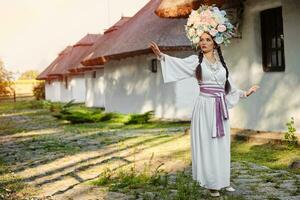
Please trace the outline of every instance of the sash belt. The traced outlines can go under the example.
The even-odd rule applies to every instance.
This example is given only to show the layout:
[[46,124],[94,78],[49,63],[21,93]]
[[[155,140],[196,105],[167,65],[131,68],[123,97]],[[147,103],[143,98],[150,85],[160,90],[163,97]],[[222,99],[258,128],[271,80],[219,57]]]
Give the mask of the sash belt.
[[225,99],[225,91],[224,87],[220,87],[219,85],[211,84],[206,84],[200,83],[200,95],[215,98],[216,114],[216,133],[213,132],[212,134],[212,138],[219,138],[224,136],[225,134],[223,124],[223,120],[226,119],[226,120],[229,119],[228,111]]

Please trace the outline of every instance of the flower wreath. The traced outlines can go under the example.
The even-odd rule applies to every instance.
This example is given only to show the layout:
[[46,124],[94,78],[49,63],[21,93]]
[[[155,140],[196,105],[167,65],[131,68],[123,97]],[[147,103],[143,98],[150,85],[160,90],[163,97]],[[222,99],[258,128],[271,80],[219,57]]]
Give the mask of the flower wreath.
[[192,46],[197,49],[200,40],[200,36],[205,32],[209,33],[213,38],[215,42],[219,45],[223,43],[226,47],[230,42],[230,40],[234,35],[235,28],[229,21],[224,10],[219,10],[219,7],[203,5],[196,10],[192,10],[190,15],[185,26],[186,34],[188,38],[191,42]]

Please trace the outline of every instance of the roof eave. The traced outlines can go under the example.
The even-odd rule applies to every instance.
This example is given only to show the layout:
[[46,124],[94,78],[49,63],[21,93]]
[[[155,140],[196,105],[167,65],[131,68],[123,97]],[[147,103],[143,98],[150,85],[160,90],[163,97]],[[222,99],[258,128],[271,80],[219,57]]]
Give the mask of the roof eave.
[[[136,56],[146,54],[153,53],[153,51],[151,49],[147,48],[148,49],[137,50],[128,52],[124,52],[119,54],[115,54],[111,55],[98,57],[82,61],[82,63],[85,67],[86,66],[103,65],[109,61],[110,60],[116,60],[128,57]],[[162,46],[158,47],[162,50],[167,51],[172,51],[193,50],[193,48],[189,45],[187,46]]]

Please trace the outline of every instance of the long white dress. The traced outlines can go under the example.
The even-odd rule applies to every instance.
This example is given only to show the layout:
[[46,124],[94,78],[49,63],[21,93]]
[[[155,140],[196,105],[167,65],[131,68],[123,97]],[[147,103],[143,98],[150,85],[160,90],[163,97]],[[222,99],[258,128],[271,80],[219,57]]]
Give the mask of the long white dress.
[[[193,179],[199,182],[200,186],[210,189],[214,189],[218,190],[222,188],[230,186],[230,126],[229,119],[223,121],[223,124],[225,136],[216,138],[212,138],[212,134],[216,134],[216,111],[215,98],[203,96],[199,89],[199,95],[196,99],[192,114],[191,125],[191,144],[192,166],[192,175]],[[192,55],[183,59],[171,56],[163,53],[160,61],[164,83],[169,82],[178,81],[183,79],[192,77],[196,78],[195,74],[195,70],[199,62],[197,55]],[[226,79],[226,72],[218,57],[216,56],[217,61],[213,64],[209,63],[204,57],[201,64],[202,70],[202,83],[218,84],[224,87]],[[228,109],[232,108],[239,102],[240,98],[245,98],[245,91],[237,88],[233,82],[231,76],[229,76],[229,81],[231,86],[231,90],[225,97]]]

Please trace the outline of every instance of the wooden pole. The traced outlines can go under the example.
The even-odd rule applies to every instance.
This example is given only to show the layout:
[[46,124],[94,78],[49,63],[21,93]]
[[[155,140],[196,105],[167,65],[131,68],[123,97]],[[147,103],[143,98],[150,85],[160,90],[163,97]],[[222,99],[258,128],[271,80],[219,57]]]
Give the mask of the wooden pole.
[[15,90],[13,90],[13,94],[14,102],[16,102],[16,94]]

